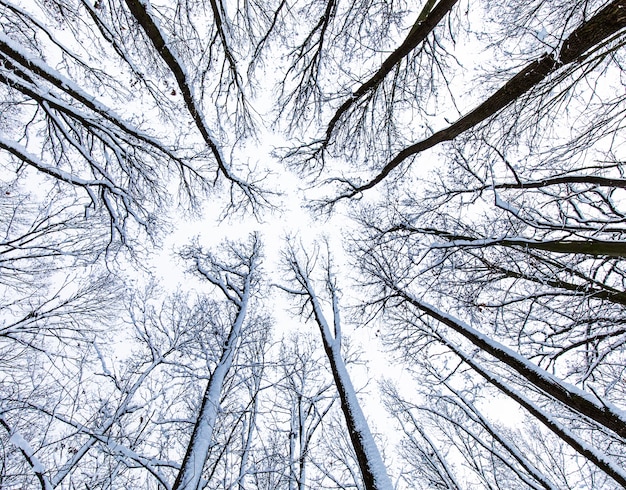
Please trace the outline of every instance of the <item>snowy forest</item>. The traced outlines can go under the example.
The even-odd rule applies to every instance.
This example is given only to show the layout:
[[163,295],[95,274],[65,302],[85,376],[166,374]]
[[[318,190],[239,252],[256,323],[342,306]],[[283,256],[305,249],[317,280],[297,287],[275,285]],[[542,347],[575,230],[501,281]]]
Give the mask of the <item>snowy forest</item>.
[[0,0],[0,489],[237,489],[266,490],[343,489],[503,489],[606,490],[626,487],[626,0],[419,0]]

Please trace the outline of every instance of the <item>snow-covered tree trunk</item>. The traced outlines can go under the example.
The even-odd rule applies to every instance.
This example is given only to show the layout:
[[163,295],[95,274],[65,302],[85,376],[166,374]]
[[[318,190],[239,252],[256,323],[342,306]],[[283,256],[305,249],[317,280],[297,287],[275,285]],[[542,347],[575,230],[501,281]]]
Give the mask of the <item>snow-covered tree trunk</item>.
[[330,264],[327,265],[325,284],[330,296],[333,316],[332,329],[324,314],[322,305],[313,285],[310,275],[311,262],[302,263],[295,250],[291,249],[286,255],[286,260],[294,275],[294,281],[301,289],[294,289],[290,287],[280,286],[283,290],[297,297],[304,296],[309,304],[314,318],[319,330],[324,348],[341,402],[341,407],[352,444],[356,455],[364,485],[367,490],[390,490],[392,485],[385,466],[362,409],[341,353],[342,334],[338,293],[335,281],[330,269]]
[[194,259],[197,273],[218,288],[235,308],[233,321],[223,347],[222,353],[210,376],[201,404],[181,468],[172,489],[197,490],[201,482],[203,469],[211,446],[213,433],[218,415],[224,382],[233,362],[234,356],[239,344],[246,317],[249,311],[252,291],[258,279],[258,268],[260,264],[260,242],[256,236],[251,239],[248,249],[236,250],[234,254],[240,262],[233,264],[223,264],[209,255],[203,255],[195,249],[185,253],[188,257]]

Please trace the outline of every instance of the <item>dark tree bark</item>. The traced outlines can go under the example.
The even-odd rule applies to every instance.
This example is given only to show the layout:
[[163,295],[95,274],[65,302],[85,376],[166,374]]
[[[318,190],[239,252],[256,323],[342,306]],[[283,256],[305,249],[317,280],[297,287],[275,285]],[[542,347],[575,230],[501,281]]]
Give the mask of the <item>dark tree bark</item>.
[[589,51],[602,48],[605,42],[609,40],[626,26],[626,0],[616,0],[603,8],[590,19],[582,24],[569,35],[558,53],[547,53],[526,66],[490,97],[473,110],[448,127],[435,133],[427,138],[403,149],[380,170],[375,177],[364,183],[348,183],[350,188],[330,201],[351,198],[379,184],[395,169],[409,158],[427,150],[443,142],[450,141],[470,129],[475,127],[517,100],[558,70],[570,64],[583,62]]

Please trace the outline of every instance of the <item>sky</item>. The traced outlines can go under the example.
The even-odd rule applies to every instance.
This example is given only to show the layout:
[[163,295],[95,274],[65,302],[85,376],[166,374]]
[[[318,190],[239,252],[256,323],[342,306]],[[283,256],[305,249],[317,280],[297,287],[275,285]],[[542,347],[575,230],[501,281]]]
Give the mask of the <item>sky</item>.
[[[251,114],[259,128],[255,137],[236,135],[226,117],[233,106],[223,97],[216,103],[209,88],[203,102],[206,120],[236,174],[245,178],[249,169],[256,177],[263,176],[260,185],[269,190],[268,205],[256,215],[246,211],[228,211],[229,187],[222,176],[193,212],[185,214],[176,207],[174,178],[166,189],[163,207],[173,206],[161,214],[154,196],[143,196],[148,212],[163,219],[162,242],[137,254],[167,292],[184,290],[203,294],[213,289],[186,272],[188,265],[178,258],[178,250],[196,240],[207,249],[218,249],[223,240],[242,241],[252,232],[259,232],[263,240],[265,276],[269,284],[283,284],[286,278],[281,265],[281,253],[289,236],[309,251],[323,239],[328,240],[347,318],[349,307],[363,300],[363,288],[357,285],[354,261],[344,248],[361,230],[353,217],[371,205],[381,204],[389,214],[401,207],[408,220],[413,211],[405,196],[419,196],[427,181],[434,182],[431,171],[443,168],[442,181],[451,176],[451,162],[457,154],[441,146],[420,154],[414,162],[393,171],[388,180],[348,202],[340,202],[329,215],[309,206],[313,200],[329,195],[333,186],[323,182],[327,177],[350,176],[366,181],[397,149],[448,126],[503,83],[511,73],[548,49],[558,48],[556,34],[550,34],[551,16],[531,20],[509,39],[496,30],[500,26],[489,5],[464,3],[458,11],[461,28],[445,35],[446,47],[454,52],[445,59],[447,80],[435,69],[433,93],[423,88],[424,74],[407,71],[406,85],[415,84],[415,97],[409,100],[409,89],[395,107],[402,107],[395,132],[390,136],[389,154],[377,153],[384,145],[384,137],[377,134],[369,140],[350,140],[358,128],[344,127],[348,143],[358,145],[352,155],[349,145],[332,147],[326,165],[320,172],[295,171],[300,156],[285,161],[286,150],[319,135],[344,96],[346,79],[353,76],[355,85],[397,45],[412,21],[409,15],[390,31],[388,45],[362,48],[374,52],[369,60],[351,59],[351,53],[332,51],[338,58],[328,60],[323,82],[331,95],[321,100],[317,116],[303,119],[290,128],[285,117],[276,119],[278,91],[274,85],[289,60],[287,48],[270,48],[265,63],[254,75],[259,85],[250,99],[255,109]],[[87,91],[119,112],[125,120],[138,124],[169,143],[175,144],[196,163],[208,165],[212,181],[215,164],[191,119],[171,73],[157,69],[145,71],[146,79],[161,91],[161,113],[145,90],[134,89],[138,81],[115,55],[75,41],[73,31],[54,24],[55,39],[72,47],[86,63],[99,63],[104,73],[113,77],[109,87],[92,78]],[[368,363],[350,368],[357,386],[368,386],[362,399],[367,412],[378,427],[390,427],[389,420],[378,399],[376,381],[388,377],[408,387],[412,376],[398,358],[399,349],[385,352],[379,333],[384,324],[361,325],[344,321],[344,327]],[[537,136],[541,150],[570,135],[570,127],[582,121],[586,103],[592,108],[596,100],[572,97],[561,120],[547,131],[538,123],[541,134],[524,135],[515,147],[506,149],[515,166],[536,165],[531,175],[543,174],[543,167],[525,156]],[[317,326],[290,315],[291,300],[271,285],[266,303],[275,318],[274,335],[276,339],[293,331],[317,330]],[[472,213],[484,215],[499,204],[503,213],[511,208],[492,188],[476,199],[477,205],[447,210],[452,218],[472,224]],[[149,281],[149,274],[121,252],[113,266],[124,280],[135,287]],[[510,402],[486,399],[482,408],[496,420],[516,426],[519,413]],[[61,73],[73,72],[55,47],[44,52],[47,62]],[[42,199],[49,196],[45,178],[28,176],[25,188]],[[20,142],[30,148],[40,147],[46,132],[34,130]],[[461,311],[464,298],[443,298],[441,303]],[[23,6],[37,11],[42,22],[53,24],[32,0]],[[119,344],[118,359],[127,358],[130,346]],[[619,93],[621,82],[616,78],[606,93]],[[137,232],[141,227],[128,225],[140,243],[147,238]],[[66,168],[81,173],[76,161],[65,161]],[[148,169],[156,170],[155,160],[143,154]],[[515,137],[494,138],[505,148]],[[599,142],[594,149],[599,154],[606,149],[607,142]],[[618,191],[613,201],[619,206],[624,201]],[[190,49],[202,64],[208,59]],[[509,121],[496,121],[492,127],[505,126]],[[239,53],[243,65],[250,53]],[[8,138],[18,134],[17,130],[0,137]],[[235,194],[235,204],[240,204],[241,194]],[[88,198],[82,195],[88,215]],[[424,296],[432,292],[424,285]],[[163,5],[154,7],[170,13]],[[489,163],[492,169],[503,163]]]

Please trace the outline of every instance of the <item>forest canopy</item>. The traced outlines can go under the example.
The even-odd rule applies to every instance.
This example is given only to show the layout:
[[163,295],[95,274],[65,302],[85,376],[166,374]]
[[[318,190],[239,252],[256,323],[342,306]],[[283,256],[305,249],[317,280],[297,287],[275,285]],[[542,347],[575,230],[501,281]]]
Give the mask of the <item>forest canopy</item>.
[[196,489],[617,489],[626,484],[626,0],[603,1],[333,0],[0,0],[0,488]]

